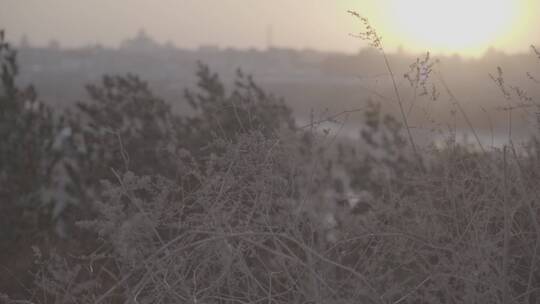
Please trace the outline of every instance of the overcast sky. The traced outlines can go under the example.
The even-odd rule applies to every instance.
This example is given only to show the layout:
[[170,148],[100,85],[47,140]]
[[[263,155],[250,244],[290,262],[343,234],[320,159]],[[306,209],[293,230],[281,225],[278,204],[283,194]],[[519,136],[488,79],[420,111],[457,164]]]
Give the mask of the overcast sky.
[[[62,45],[70,47],[98,43],[109,46],[117,46],[121,40],[134,36],[139,29],[143,28],[159,42],[171,41],[179,47],[193,48],[202,45],[218,45],[222,47],[246,48],[250,47],[265,48],[270,38],[274,46],[355,52],[365,44],[348,36],[349,32],[354,32],[358,27],[354,19],[347,15],[346,9],[354,9],[369,17],[382,28],[383,37],[391,27],[384,21],[384,3],[392,0],[128,0],[0,0],[0,28],[4,28],[11,39],[17,42],[22,35],[26,34],[33,45],[45,45],[53,38],[58,39]],[[508,50],[524,49],[534,41],[522,41],[506,46]],[[407,44],[394,35],[393,39],[388,39],[391,48],[398,44]],[[537,31],[524,36],[540,41]]]

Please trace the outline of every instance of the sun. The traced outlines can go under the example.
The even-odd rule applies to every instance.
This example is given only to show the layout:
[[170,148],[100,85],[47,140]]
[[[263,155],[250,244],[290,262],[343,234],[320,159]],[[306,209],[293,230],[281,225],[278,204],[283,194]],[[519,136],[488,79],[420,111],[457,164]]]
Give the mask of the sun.
[[420,50],[427,50],[446,53],[457,53],[469,55],[476,55],[482,53],[486,49],[508,38],[518,23],[521,7],[519,0],[388,0],[387,14],[386,18],[392,22],[391,26],[395,41],[415,51]]

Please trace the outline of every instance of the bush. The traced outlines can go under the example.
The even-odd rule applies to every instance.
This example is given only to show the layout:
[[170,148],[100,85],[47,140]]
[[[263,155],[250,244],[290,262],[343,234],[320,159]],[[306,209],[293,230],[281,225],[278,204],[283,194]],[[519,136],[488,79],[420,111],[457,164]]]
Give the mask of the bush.
[[[298,166],[299,151],[277,138],[268,138],[259,132],[240,135],[235,142],[215,141],[221,152],[200,165],[188,152],[181,158],[182,177],[177,182],[158,176],[137,176],[129,172],[113,183],[106,183],[105,200],[96,204],[100,215],[93,221],[81,222],[82,226],[97,233],[103,242],[99,250],[76,259],[54,257],[45,265],[37,281],[54,304],[62,297],[70,303],[108,303],[136,301],[140,303],[177,302],[230,303],[240,301],[249,303],[264,299],[276,303],[450,303],[505,302],[508,298],[519,303],[533,303],[540,274],[535,253],[538,245],[538,207],[535,201],[538,176],[526,168],[537,168],[534,160],[505,149],[488,155],[454,146],[432,151],[431,161],[425,172],[417,170],[407,174],[407,180],[390,180],[378,186],[381,195],[371,199],[369,212],[356,213],[353,206],[335,207],[337,222],[330,226],[334,237],[329,239],[325,214],[317,214],[296,192],[310,168]],[[408,187],[415,191],[402,191]]]
[[[321,282],[305,280],[314,266],[323,262],[310,259],[305,242],[325,242],[317,239],[317,227],[299,212],[291,199],[295,189],[293,179],[296,174],[291,154],[276,143],[276,138],[268,139],[259,132],[243,134],[235,143],[217,142],[225,152],[206,162],[204,172],[186,155],[182,180],[196,180],[199,185],[189,192],[180,185],[153,176],[137,177],[131,173],[124,175],[117,185],[107,184],[107,200],[99,205],[100,215],[97,220],[81,224],[98,233],[104,241],[103,250],[88,258],[104,267],[91,272],[79,267],[73,270],[54,263],[47,266],[49,275],[42,286],[52,299],[67,295],[71,303],[93,303],[116,300],[136,300],[144,303],[157,302],[228,302],[233,300],[250,302],[269,296],[276,302],[287,303],[304,301],[313,297],[312,292],[318,289]],[[76,293],[83,286],[104,286],[82,296]],[[77,270],[86,273],[72,276],[49,276],[60,271],[70,273]],[[102,283],[112,277],[117,278],[114,287],[108,291]],[[66,279],[70,279],[72,288],[66,290]],[[88,282],[85,277],[94,279]]]
[[160,98],[155,96],[146,83],[133,75],[124,76],[104,76],[101,84],[86,86],[91,101],[77,103],[78,111],[72,119],[70,125],[74,131],[71,140],[71,145],[73,149],[73,161],[68,168],[72,182],[72,188],[82,199],[91,200],[99,196],[97,188],[101,179],[115,179],[115,171],[122,172],[131,170],[139,174],[161,174],[165,176],[174,176],[174,159],[170,158],[174,153],[177,146],[177,132],[178,118],[173,115],[169,106]]
[[0,224],[0,250],[7,250],[11,242],[22,237],[29,237],[41,230],[50,228],[53,221],[59,218],[68,200],[63,194],[63,183],[57,178],[56,173],[63,157],[62,152],[58,148],[61,122],[56,119],[52,110],[38,100],[35,90],[32,86],[22,89],[17,87],[15,79],[18,73],[18,68],[16,60],[16,53],[4,39],[4,34],[0,31],[0,63],[1,67],[0,102],[0,210],[1,217]]
[[[196,114],[187,118],[185,122],[183,147],[190,149],[200,149],[206,147],[209,143],[217,138],[230,141],[234,141],[237,135],[258,131],[267,137],[273,136],[281,129],[295,130],[295,125],[291,110],[285,105],[284,101],[271,94],[266,92],[257,85],[251,76],[246,76],[239,69],[233,88],[229,94],[217,74],[212,73],[207,65],[199,64],[198,77],[198,91],[186,90],[185,95],[187,101]],[[197,150],[197,155],[208,155],[202,150]]]
[[196,113],[190,116],[173,113],[169,104],[154,94],[145,82],[133,75],[119,76],[105,76],[100,85],[87,85],[90,102],[78,103],[78,111],[71,121],[71,126],[75,133],[71,141],[76,161],[67,167],[73,182],[72,189],[82,197],[96,197],[95,190],[101,179],[116,179],[113,171],[122,172],[130,171],[140,175],[157,174],[174,179],[180,172],[176,171],[178,154],[185,150],[192,152],[199,160],[213,153],[215,148],[208,146],[217,138],[232,141],[240,134],[258,131],[269,137],[283,127],[294,129],[294,123],[289,108],[284,105],[283,101],[265,92],[255,84],[252,78],[239,72],[232,92],[228,94],[217,75],[213,74],[207,66],[200,64],[198,73],[199,81],[199,91],[186,90],[186,100]]

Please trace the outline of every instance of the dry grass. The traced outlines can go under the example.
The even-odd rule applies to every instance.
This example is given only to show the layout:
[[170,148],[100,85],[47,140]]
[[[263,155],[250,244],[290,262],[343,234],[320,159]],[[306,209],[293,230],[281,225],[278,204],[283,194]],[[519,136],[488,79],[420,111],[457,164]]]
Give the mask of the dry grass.
[[180,184],[156,177],[137,177],[130,173],[120,176],[117,182],[107,185],[106,199],[98,204],[100,214],[96,220],[80,224],[98,233],[103,244],[96,251],[81,257],[51,257],[36,278],[40,289],[31,301],[39,303],[301,303],[536,303],[539,277],[537,254],[540,232],[538,228],[538,162],[534,157],[516,155],[510,148],[488,154],[469,152],[456,145],[434,153],[426,172],[405,173],[399,181],[391,178],[382,183],[379,195],[369,202],[369,211],[357,213],[347,205],[334,207],[334,225],[324,225],[325,214],[314,212],[310,204],[299,210],[297,191],[307,182],[291,147],[281,143],[278,138],[269,139],[255,133],[245,135],[236,143],[225,144],[225,153],[206,163],[203,170],[187,160],[183,165],[185,172]]

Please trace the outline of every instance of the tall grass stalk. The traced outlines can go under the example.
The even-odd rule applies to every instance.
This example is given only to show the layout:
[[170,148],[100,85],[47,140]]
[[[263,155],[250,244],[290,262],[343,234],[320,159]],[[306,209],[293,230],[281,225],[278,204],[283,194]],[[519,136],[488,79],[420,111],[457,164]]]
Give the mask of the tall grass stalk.
[[382,43],[382,38],[371,24],[368,19],[362,16],[357,12],[349,10],[348,13],[359,19],[365,28],[365,31],[358,34],[352,34],[352,36],[368,41],[371,46],[379,50],[381,53],[385,63],[385,67],[390,76],[394,93],[399,107],[401,118],[406,130],[408,138],[414,154],[417,159],[418,163],[420,169],[424,170],[422,158],[418,150],[412,134],[404,108],[403,101],[397,85],[394,73]]

